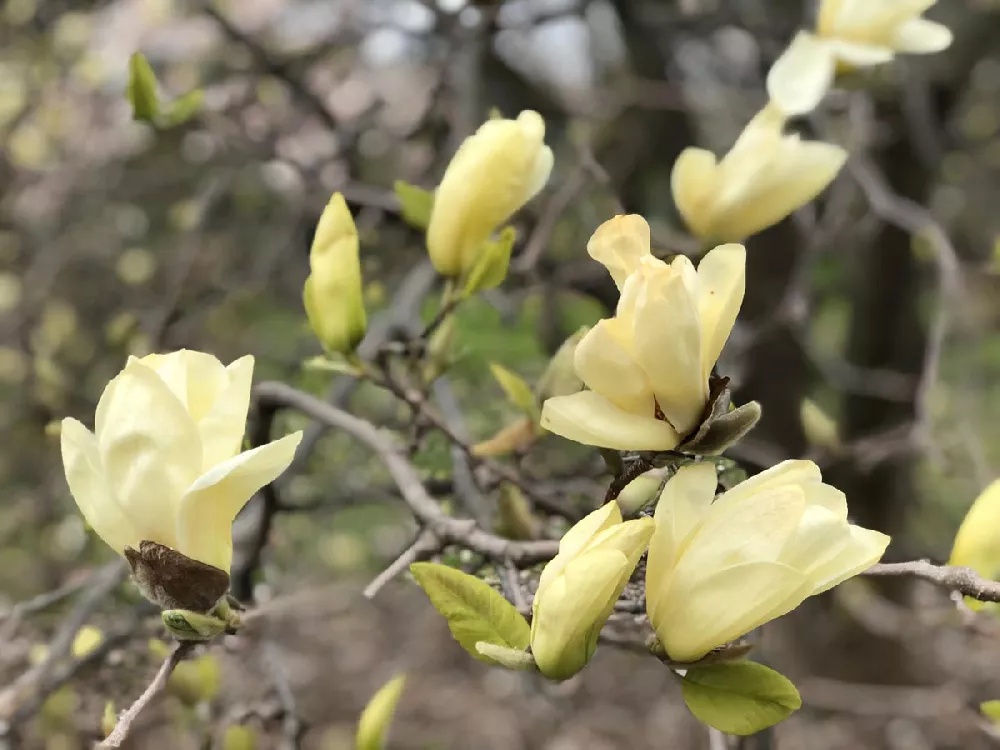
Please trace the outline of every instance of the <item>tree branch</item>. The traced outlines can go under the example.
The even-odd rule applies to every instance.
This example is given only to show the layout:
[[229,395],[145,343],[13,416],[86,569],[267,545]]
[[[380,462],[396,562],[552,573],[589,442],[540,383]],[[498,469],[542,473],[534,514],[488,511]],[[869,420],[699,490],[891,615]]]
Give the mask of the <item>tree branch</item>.
[[142,712],[151,702],[166,686],[169,678],[175,668],[190,652],[195,646],[195,642],[184,641],[178,642],[161,666],[151,683],[133,704],[119,716],[116,726],[104,741],[98,745],[99,750],[119,748],[128,736],[134,722]]
[[861,574],[867,576],[908,576],[923,580],[984,602],[1000,602],[1000,583],[983,578],[970,568],[954,566],[937,566],[926,560],[895,563],[878,563]]

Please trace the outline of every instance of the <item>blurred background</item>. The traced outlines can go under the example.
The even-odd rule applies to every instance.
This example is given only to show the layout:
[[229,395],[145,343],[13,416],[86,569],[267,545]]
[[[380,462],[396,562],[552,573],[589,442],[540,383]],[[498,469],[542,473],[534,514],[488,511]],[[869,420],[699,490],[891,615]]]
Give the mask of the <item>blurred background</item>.
[[[119,710],[140,692],[162,657],[158,625],[109,566],[114,554],[86,530],[65,485],[53,423],[70,414],[90,424],[99,393],[129,355],[188,347],[213,352],[226,362],[252,352],[258,380],[279,379],[337,402],[378,424],[412,432],[407,409],[378,390],[302,366],[319,351],[300,306],[312,232],[331,191],[343,191],[360,227],[372,350],[432,316],[439,291],[419,235],[403,221],[392,186],[397,178],[433,189],[454,149],[496,109],[508,118],[529,107],[543,114],[557,163],[548,187],[516,219],[520,237],[506,284],[458,310],[455,363],[435,397],[464,441],[484,440],[519,416],[489,372],[494,361],[534,383],[563,339],[613,309],[618,292],[584,247],[596,225],[620,212],[642,213],[652,224],[658,254],[697,251],[672,205],[669,172],[681,149],[696,144],[723,153],[765,100],[763,76],[798,28],[812,25],[813,4],[780,0],[218,0],[2,0],[0,15],[0,748],[89,748],[110,699]],[[719,367],[737,385],[737,402],[760,400],[764,420],[730,455],[751,473],[787,457],[812,456],[848,495],[855,522],[893,534],[886,560],[946,559],[958,522],[1000,463],[1000,7],[995,0],[948,0],[928,14],[953,28],[956,41],[944,54],[905,58],[844,82],[799,129],[848,147],[852,160],[818,201],[748,242],[748,291],[741,318]],[[369,451],[340,434],[319,434],[304,417],[282,416],[276,430],[311,428],[309,455],[280,480],[281,512],[265,513],[259,498],[238,521],[234,592],[261,603],[291,591],[314,592],[265,618],[261,634],[234,639],[178,670],[164,699],[144,717],[130,746],[156,748],[350,748],[357,715],[376,688],[401,669],[411,675],[397,715],[392,749],[617,750],[710,748],[708,732],[688,714],[666,669],[649,658],[604,647],[581,677],[559,686],[478,664],[462,652],[418,589],[398,581],[367,602],[360,589],[412,540],[413,521]],[[800,686],[805,707],[776,730],[739,745],[746,750],[984,748],[996,743],[976,706],[1000,695],[1000,627],[962,615],[941,591],[903,581],[881,587],[858,579],[763,630],[758,654]],[[594,451],[548,436],[517,464],[526,477],[570,502],[593,508],[609,482]],[[188,123],[161,131],[133,121],[124,92],[131,53],[147,56],[168,99],[201,87],[205,105]],[[455,457],[441,435],[418,430],[413,458],[447,498]],[[61,654],[28,689],[9,690],[69,632]]]

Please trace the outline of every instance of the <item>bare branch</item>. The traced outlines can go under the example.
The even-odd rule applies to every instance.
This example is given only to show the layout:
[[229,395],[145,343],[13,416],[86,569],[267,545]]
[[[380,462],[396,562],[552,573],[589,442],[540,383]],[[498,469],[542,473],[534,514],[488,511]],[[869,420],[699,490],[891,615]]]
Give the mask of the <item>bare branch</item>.
[[128,736],[134,722],[142,712],[151,702],[166,686],[170,676],[178,664],[192,651],[196,643],[188,641],[183,641],[176,644],[174,648],[164,661],[151,683],[135,702],[119,716],[116,726],[104,741],[98,745],[98,749],[108,749],[119,748]]
[[403,552],[365,588],[363,593],[366,599],[371,599],[389,582],[408,568],[411,563],[425,559],[442,547],[441,542],[434,533],[428,530],[423,530],[418,535],[415,541]]
[[268,405],[293,408],[327,426],[343,430],[373,449],[396,483],[401,495],[419,521],[446,543],[459,543],[494,560],[510,559],[515,565],[551,559],[558,552],[558,543],[554,541],[535,541],[523,542],[508,540],[484,531],[473,521],[446,516],[425,488],[419,475],[394,438],[368,422],[283,383],[267,382],[258,385],[254,390],[254,395],[262,408]]
[[955,566],[937,566],[926,560],[908,562],[876,564],[861,574],[868,576],[906,576],[918,578],[984,602],[1000,602],[1000,583],[983,578],[970,568]]

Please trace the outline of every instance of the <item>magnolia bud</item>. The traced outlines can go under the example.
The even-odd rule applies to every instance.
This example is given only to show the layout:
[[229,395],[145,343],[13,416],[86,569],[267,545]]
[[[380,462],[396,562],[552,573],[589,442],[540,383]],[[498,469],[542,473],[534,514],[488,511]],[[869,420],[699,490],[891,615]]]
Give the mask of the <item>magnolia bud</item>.
[[364,305],[357,229],[343,196],[335,192],[321,216],[310,252],[310,273],[303,290],[303,299],[310,326],[327,351],[343,354],[351,354],[365,335],[367,323]]

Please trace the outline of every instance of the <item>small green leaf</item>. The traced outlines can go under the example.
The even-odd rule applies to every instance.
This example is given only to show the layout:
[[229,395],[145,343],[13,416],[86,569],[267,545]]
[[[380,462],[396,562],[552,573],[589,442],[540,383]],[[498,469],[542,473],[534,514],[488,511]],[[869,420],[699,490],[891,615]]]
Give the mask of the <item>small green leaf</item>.
[[426,230],[429,224],[434,200],[434,193],[410,184],[398,179],[394,184],[394,191],[400,202],[403,219],[414,228],[421,230]]
[[405,683],[405,675],[397,675],[375,693],[363,711],[359,720],[355,746],[357,750],[383,750],[394,713]]
[[145,57],[140,52],[135,52],[130,59],[129,76],[127,88],[127,95],[133,110],[133,120],[151,122],[157,117],[159,107],[156,90],[157,84],[155,76],[151,67]]
[[794,685],[781,674],[763,665],[747,661],[739,661],[689,669],[682,677],[682,695],[689,709],[702,722],[727,734],[743,736],[752,734],[778,723],[801,707],[801,699]]
[[459,570],[435,563],[412,563],[410,572],[427,595],[435,609],[446,618],[452,634],[462,647],[476,658],[489,663],[499,663],[477,650],[476,643],[483,642],[523,651],[528,647],[530,640],[530,626],[516,608],[484,582]]
[[809,444],[833,452],[839,450],[841,446],[837,422],[814,401],[810,399],[803,399],[800,405],[800,418],[803,431]]
[[480,251],[475,263],[467,276],[462,292],[463,296],[468,296],[474,293],[491,289],[501,284],[506,277],[513,248],[517,237],[515,228],[507,226],[501,232],[497,240],[488,240]]
[[200,111],[204,101],[204,93],[202,89],[194,89],[172,101],[162,117],[161,126],[166,128],[178,126],[188,121]]
[[330,372],[354,376],[358,376],[362,373],[356,364],[338,353],[329,353],[326,355],[316,356],[308,359],[303,362],[303,369],[310,371],[319,371]]
[[507,398],[514,406],[537,422],[538,414],[538,408],[532,388],[523,378],[497,363],[490,363],[490,369],[494,377],[503,390]]

